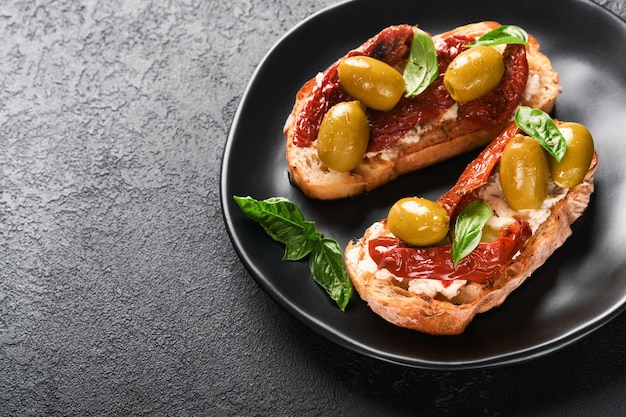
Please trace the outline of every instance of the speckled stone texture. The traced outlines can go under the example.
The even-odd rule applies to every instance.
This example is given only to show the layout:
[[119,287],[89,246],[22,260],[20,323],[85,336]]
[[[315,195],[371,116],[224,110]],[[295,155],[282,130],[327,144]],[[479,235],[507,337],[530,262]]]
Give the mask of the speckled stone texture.
[[[626,410],[626,318],[622,315],[594,335],[544,359],[498,369],[455,372],[437,372],[408,369],[364,357],[334,345],[301,325],[268,298],[249,276],[231,246],[221,217],[218,187],[221,157],[237,104],[254,69],[274,42],[302,19],[335,1],[245,0],[223,1],[1,1],[0,5],[0,416],[296,416],[465,415],[518,416],[561,415],[603,415]],[[601,2],[624,17],[624,6],[618,1]]]

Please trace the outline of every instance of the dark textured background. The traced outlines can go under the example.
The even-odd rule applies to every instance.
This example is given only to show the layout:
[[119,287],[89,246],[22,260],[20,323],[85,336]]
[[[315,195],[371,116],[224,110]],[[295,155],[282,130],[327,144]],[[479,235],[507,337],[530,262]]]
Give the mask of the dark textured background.
[[[233,114],[253,71],[271,45],[300,20],[336,1],[244,0],[222,1],[27,1],[0,1],[0,415],[35,416],[143,415],[147,416],[330,415],[360,416],[401,415],[585,416],[626,414],[626,316],[622,315],[592,335],[547,357],[503,368],[449,372],[409,369],[360,356],[326,341],[285,313],[252,280],[234,253],[222,220],[218,189],[221,158]],[[624,18],[626,11],[621,1],[600,2]]]

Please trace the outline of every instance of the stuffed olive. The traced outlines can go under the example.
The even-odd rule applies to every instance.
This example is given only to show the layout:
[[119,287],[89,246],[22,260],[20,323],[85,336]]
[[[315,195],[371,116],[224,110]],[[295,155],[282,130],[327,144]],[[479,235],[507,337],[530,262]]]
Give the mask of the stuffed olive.
[[360,101],[365,105],[370,108],[383,111],[390,110],[397,104],[405,90],[405,84],[403,76],[395,69],[386,63],[371,57],[363,56],[354,56],[345,59],[340,62],[338,66],[338,75],[341,86],[354,98]]

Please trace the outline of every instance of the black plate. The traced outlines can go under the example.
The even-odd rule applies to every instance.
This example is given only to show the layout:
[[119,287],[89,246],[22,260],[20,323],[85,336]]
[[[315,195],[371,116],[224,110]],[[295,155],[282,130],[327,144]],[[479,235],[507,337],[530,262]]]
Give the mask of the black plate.
[[[363,354],[404,365],[427,368],[469,368],[516,362],[545,354],[581,338],[617,315],[626,305],[626,183],[626,67],[626,24],[603,8],[586,1],[564,1],[527,0],[513,5],[500,1],[444,1],[432,2],[363,0],[340,4],[310,17],[285,35],[269,52],[253,76],[238,109],[224,153],[221,183],[222,207],[226,225],[237,253],[256,281],[273,299],[299,320],[332,341]],[[258,199],[281,195],[299,204],[308,220],[314,220],[319,230],[344,245],[374,221],[384,217],[391,204],[404,195],[419,195],[434,199],[449,189],[475,153],[467,154],[401,178],[363,197],[335,202],[310,201],[289,183],[284,154],[283,124],[292,107],[296,92],[302,84],[350,49],[356,47],[388,25],[403,23],[418,24],[427,32],[440,33],[460,25],[485,19],[519,25],[537,37],[558,72],[563,90],[557,101],[555,115],[558,119],[581,122],[592,130],[600,159],[595,192],[584,216],[574,226],[574,235],[500,307],[477,316],[462,336],[434,337],[396,327],[377,317],[355,293],[344,314],[311,279],[306,262],[281,262],[283,247],[269,239],[257,224],[246,218],[232,199],[232,195],[251,196]]]

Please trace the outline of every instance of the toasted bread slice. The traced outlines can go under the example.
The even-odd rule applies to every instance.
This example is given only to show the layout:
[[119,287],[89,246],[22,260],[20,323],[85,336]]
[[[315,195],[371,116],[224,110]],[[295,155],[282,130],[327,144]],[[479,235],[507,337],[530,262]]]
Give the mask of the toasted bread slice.
[[[374,189],[393,180],[403,174],[426,167],[487,144],[506,126],[513,116],[512,112],[503,124],[487,129],[462,129],[457,126],[455,105],[437,117],[421,125],[417,125],[402,138],[386,149],[376,152],[368,152],[361,163],[352,171],[344,173],[334,171],[323,165],[318,157],[315,142],[307,146],[299,146],[294,143],[294,127],[297,115],[312,92],[317,81],[313,78],[303,85],[296,95],[295,105],[284,126],[284,132],[286,139],[286,158],[292,182],[296,185],[310,198],[326,200],[352,197]],[[559,85],[558,74],[552,67],[550,60],[539,51],[539,44],[535,38],[529,35],[529,45],[526,49],[526,57],[529,69],[529,76],[519,104],[541,109],[548,113],[552,111],[557,97],[561,90]],[[497,22],[481,22],[460,27],[452,31],[432,37],[435,42],[453,34],[460,34],[477,37],[499,26]]]
[[[391,234],[385,220],[375,223],[366,230],[363,237],[348,244],[345,253],[345,260],[350,277],[358,293],[374,312],[395,325],[435,335],[452,335],[462,333],[477,314],[501,305],[508,295],[520,285],[560,247],[572,233],[571,225],[585,211],[594,188],[594,177],[598,164],[598,158],[595,151],[590,167],[582,183],[568,189],[553,187],[550,200],[539,210],[530,210],[515,214],[532,220],[532,234],[519,251],[506,265],[501,274],[481,283],[456,279],[450,286],[441,285],[440,281],[432,279],[399,279],[386,270],[380,270],[370,256],[368,250],[370,239]],[[496,189],[485,189],[491,198],[501,198],[503,207],[507,205]],[[498,186],[493,174],[490,178],[490,186]],[[491,204],[492,209],[498,206],[497,201]]]

